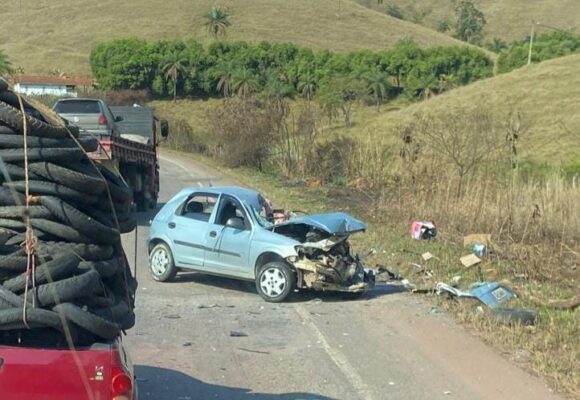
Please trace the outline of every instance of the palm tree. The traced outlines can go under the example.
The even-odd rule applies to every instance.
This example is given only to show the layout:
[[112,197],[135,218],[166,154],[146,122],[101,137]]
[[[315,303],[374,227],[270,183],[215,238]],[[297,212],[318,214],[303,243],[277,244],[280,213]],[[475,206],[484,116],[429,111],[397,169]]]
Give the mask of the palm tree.
[[186,57],[177,51],[173,51],[166,59],[162,69],[165,75],[165,78],[173,82],[173,97],[174,103],[176,100],[178,77],[183,74],[187,71],[186,65],[187,61]]
[[216,87],[217,92],[222,92],[225,98],[229,97],[231,93],[232,75],[236,68],[236,64],[232,61],[218,63],[215,67],[213,67],[210,73],[213,77],[218,80]]
[[205,24],[208,31],[216,40],[226,35],[227,29],[231,26],[231,22],[229,20],[229,13],[227,9],[220,6],[213,6],[209,12],[204,16],[207,20]]
[[486,46],[489,50],[494,52],[496,53],[500,53],[500,52],[508,47],[506,42],[499,38],[493,38],[491,41],[486,44]]
[[389,79],[389,75],[383,72],[377,71],[373,71],[375,72],[370,72],[364,75],[363,78],[367,86],[367,90],[371,93],[378,110],[382,100],[386,98],[388,94],[389,85],[388,81]]
[[299,81],[297,87],[298,91],[300,91],[303,97],[310,101],[314,95],[316,88],[317,82],[314,74],[309,71],[300,74]]
[[439,78],[438,85],[438,89],[439,93],[441,93],[452,89],[456,87],[457,85],[457,78],[455,75],[451,74],[442,74]]
[[260,85],[257,77],[247,68],[241,68],[234,71],[232,75],[231,84],[232,89],[237,92],[238,96],[242,98],[247,98],[251,94],[258,91]]
[[7,55],[0,48],[0,74],[10,74],[12,71],[12,65]]

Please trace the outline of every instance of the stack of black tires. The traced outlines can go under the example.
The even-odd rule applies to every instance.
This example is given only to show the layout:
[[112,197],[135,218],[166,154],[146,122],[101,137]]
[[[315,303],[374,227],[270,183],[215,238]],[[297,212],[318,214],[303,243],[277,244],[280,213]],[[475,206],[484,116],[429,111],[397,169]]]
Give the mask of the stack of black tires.
[[[98,150],[98,140],[81,134],[77,128],[25,100],[21,101],[0,78],[0,344],[37,342],[42,345],[53,343],[57,345],[85,345],[114,339],[123,331],[134,326],[134,297],[136,285],[121,244],[121,234],[135,229],[136,223],[132,207],[132,193],[123,180],[102,166],[93,164],[85,153]],[[28,255],[33,249],[33,258]],[[25,150],[25,128],[27,132]]]

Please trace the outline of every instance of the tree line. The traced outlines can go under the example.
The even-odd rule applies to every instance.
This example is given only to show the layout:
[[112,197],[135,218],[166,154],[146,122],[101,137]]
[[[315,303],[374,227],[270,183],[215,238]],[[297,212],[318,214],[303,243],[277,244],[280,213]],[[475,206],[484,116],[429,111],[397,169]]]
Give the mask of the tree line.
[[260,92],[277,98],[299,96],[309,100],[328,91],[324,89],[332,83],[343,88],[341,96],[363,96],[378,105],[394,96],[403,95],[413,98],[425,98],[459,85],[464,85],[492,74],[493,63],[481,50],[462,46],[421,48],[411,39],[401,40],[393,49],[381,51],[361,50],[343,54],[323,50],[317,51],[287,43],[256,43],[220,41],[204,46],[194,39],[150,42],[137,39],[125,39],[100,43],[91,51],[90,62],[93,74],[102,90],[145,89],[157,97],[198,96],[237,96],[246,97]]

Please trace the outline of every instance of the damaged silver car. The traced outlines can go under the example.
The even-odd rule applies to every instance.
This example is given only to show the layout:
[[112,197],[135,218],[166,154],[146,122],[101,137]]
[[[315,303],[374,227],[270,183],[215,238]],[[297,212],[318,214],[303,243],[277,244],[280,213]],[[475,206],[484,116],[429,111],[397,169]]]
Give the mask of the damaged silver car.
[[152,222],[148,241],[150,273],[156,281],[169,281],[180,271],[193,271],[234,278],[255,281],[257,291],[266,301],[281,302],[297,289],[331,290],[355,294],[362,293],[374,286],[374,274],[364,266],[358,256],[352,254],[348,240],[351,234],[364,231],[367,227],[364,223],[345,213],[331,213],[298,217],[288,214],[282,220],[276,217],[269,202],[257,192],[239,187],[210,187],[185,189],[180,192],[161,209]]

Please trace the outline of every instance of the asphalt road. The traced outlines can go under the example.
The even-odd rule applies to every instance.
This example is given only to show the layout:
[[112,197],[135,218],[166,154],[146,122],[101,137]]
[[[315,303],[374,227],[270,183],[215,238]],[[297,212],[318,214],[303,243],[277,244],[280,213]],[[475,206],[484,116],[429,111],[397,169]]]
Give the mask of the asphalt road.
[[[209,399],[452,399],[557,399],[540,379],[533,377],[480,341],[441,313],[433,313],[428,301],[419,296],[402,292],[397,286],[382,286],[357,301],[344,301],[338,295],[297,292],[291,302],[278,305],[266,303],[257,295],[252,283],[212,277],[194,273],[181,274],[171,283],[155,283],[148,274],[146,243],[148,224],[154,213],[141,214],[136,243],[134,234],[125,234],[124,243],[129,258],[133,260],[135,242],[137,246],[137,273],[139,284],[137,299],[137,326],[128,333],[126,342],[135,365],[140,399],[170,400]],[[217,173],[188,159],[170,154],[161,158],[161,204],[183,187],[225,183]]]

